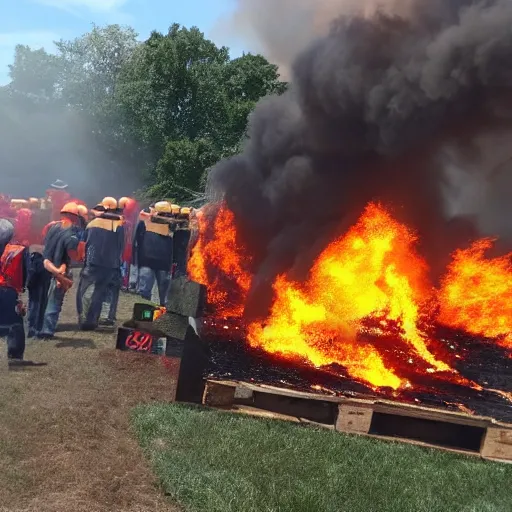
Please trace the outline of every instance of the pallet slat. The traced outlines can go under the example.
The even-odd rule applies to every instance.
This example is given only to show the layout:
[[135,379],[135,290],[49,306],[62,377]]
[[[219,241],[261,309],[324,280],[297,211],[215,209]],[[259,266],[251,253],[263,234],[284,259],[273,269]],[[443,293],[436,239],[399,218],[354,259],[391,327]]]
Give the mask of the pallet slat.
[[512,461],[512,424],[501,423],[491,418],[468,415],[464,413],[383,400],[340,397],[310,393],[244,382],[208,380],[203,397],[203,405],[228,409],[248,414],[322,426],[345,433],[361,435],[431,447],[462,453],[478,455],[487,459]]

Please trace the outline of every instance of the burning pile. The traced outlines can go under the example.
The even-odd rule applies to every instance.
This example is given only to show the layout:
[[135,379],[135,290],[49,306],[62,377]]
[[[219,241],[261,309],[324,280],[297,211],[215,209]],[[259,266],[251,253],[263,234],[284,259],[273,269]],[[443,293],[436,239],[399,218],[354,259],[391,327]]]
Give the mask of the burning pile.
[[[295,60],[291,89],[282,96],[263,100],[252,115],[244,152],[215,166],[209,177],[209,187],[221,201],[209,206],[200,224],[199,237],[188,268],[192,278],[208,286],[211,326],[222,328],[225,338],[238,339],[251,347],[296,365],[309,365],[376,390],[387,389],[399,394],[413,388],[453,385],[482,393],[486,383],[460,371],[460,361],[470,359],[461,339],[476,339],[481,346],[492,346],[496,357],[508,368],[512,346],[512,254],[493,254],[495,241],[485,236],[502,234],[500,242],[509,243],[511,231],[490,224],[484,214],[494,207],[493,196],[506,182],[491,182],[496,162],[490,158],[512,133],[512,119],[508,108],[512,95],[512,34],[512,3],[499,0],[483,2],[460,0],[447,9],[442,1],[425,10],[421,1],[409,1],[406,18],[383,13],[343,16],[333,22],[330,33],[312,44]],[[461,202],[461,187],[450,182],[455,172],[457,183],[484,183],[481,201]],[[512,154],[501,154],[506,167],[500,178],[511,184],[506,161],[512,161]],[[510,382],[500,387],[500,397],[511,391]]]

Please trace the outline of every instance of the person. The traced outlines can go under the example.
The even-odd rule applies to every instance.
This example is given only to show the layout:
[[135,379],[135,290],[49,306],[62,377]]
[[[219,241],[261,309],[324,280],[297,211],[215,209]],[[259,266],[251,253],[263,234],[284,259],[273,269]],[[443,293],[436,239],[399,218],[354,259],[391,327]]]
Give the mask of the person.
[[28,253],[26,247],[10,244],[14,234],[14,225],[6,219],[0,219],[0,335],[7,338],[7,353],[9,362],[23,360],[25,348],[25,334],[23,320],[25,312],[19,297],[24,290],[27,277],[27,267]]
[[141,210],[138,216],[138,221],[135,227],[131,241],[132,245],[132,259],[130,267],[128,290],[131,293],[139,294],[139,254],[138,256],[139,251],[137,233],[144,229],[144,223],[149,220],[154,210],[154,203],[149,207]]
[[80,242],[81,236],[81,227],[82,223],[76,203],[72,202],[64,205],[61,210],[61,220],[49,228],[44,241],[43,258],[44,274],[43,272],[40,311],[44,310],[42,321],[37,317],[35,324],[31,326],[30,334],[34,334],[40,339],[53,339],[56,330],[65,295],[72,285],[72,275],[70,266],[72,260],[79,261],[83,259],[83,242]]
[[60,217],[60,212],[65,204],[70,203],[72,198],[68,191],[68,185],[58,178],[54,183],[51,184],[49,189],[46,191],[48,200],[51,205],[52,215],[52,220],[58,221]]
[[173,237],[173,257],[175,270],[173,276],[175,278],[187,276],[188,250],[191,236],[190,221],[191,208],[184,207],[180,209],[180,213],[178,217],[178,226]]
[[[122,221],[116,200],[111,197],[106,197],[99,206],[93,209],[96,217],[87,225],[85,239],[85,258],[84,267],[81,273],[77,296],[77,307],[79,326],[81,330],[88,331],[96,329],[99,323],[103,303],[106,297],[109,286],[115,288],[120,287],[120,278],[121,258],[124,246],[124,229],[122,225]],[[84,299],[87,292],[92,287],[94,288],[88,309],[84,308]]]
[[[122,284],[122,288],[129,291],[135,291],[138,276],[136,266],[134,260],[132,241],[138,220],[138,215],[139,205],[135,199],[127,197],[122,197],[119,201],[119,208],[123,210],[123,216],[125,232],[125,246],[122,258],[123,263],[122,266],[122,276],[123,280]],[[132,279],[132,273],[134,274]]]
[[136,249],[139,268],[139,293],[145,300],[151,300],[152,290],[156,279],[159,297],[160,306],[165,307],[167,300],[167,295],[171,279],[171,270],[173,262],[173,234],[171,228],[173,220],[172,206],[167,201],[162,201],[155,204],[153,213],[147,220],[139,222],[134,239],[134,253]]

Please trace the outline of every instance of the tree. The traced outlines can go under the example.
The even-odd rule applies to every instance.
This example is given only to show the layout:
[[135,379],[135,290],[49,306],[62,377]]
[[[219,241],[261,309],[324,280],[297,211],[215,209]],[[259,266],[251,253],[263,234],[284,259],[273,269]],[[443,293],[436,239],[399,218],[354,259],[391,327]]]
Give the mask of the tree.
[[140,139],[151,148],[152,153],[158,156],[151,177],[153,183],[150,192],[186,199],[185,190],[199,190],[204,172],[219,159],[237,151],[246,128],[247,117],[258,99],[266,94],[283,91],[285,85],[279,81],[277,67],[270,64],[262,56],[247,55],[231,61],[226,47],[218,47],[195,27],[188,29],[173,24],[166,35],[154,31],[148,40],[134,52],[131,60],[124,69],[118,89],[120,103]]
[[61,61],[58,56],[52,55],[46,52],[43,48],[35,50],[30,49],[30,47],[22,45],[17,45],[15,49],[14,63],[9,66],[11,81],[11,89],[35,99],[49,100],[55,96],[57,85],[59,81],[62,70]]

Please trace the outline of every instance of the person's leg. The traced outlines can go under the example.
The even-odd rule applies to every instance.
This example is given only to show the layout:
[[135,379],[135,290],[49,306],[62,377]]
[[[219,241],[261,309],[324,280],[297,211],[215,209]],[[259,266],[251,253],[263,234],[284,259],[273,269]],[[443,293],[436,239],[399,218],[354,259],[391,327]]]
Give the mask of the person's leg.
[[139,270],[139,269],[136,265],[132,264],[129,267],[129,284],[128,288],[130,292],[138,292]]
[[24,328],[23,321],[20,316],[20,323],[11,326],[6,338],[7,342],[8,355],[8,359],[13,359],[22,360],[24,355],[25,347],[25,333]]
[[142,298],[151,301],[152,290],[155,282],[155,275],[153,270],[147,267],[139,267],[139,292]]
[[171,281],[171,276],[170,272],[164,271],[156,271],[156,278],[158,286],[159,298],[160,302],[160,306],[165,307],[167,303],[167,297]]
[[117,319],[117,311],[122,281],[122,276],[120,272],[117,272],[113,281],[111,285],[111,299],[109,311],[107,320],[109,324],[114,324]]
[[45,313],[42,330],[39,334],[39,337],[44,338],[52,338],[54,335],[57,327],[58,321],[63,304],[66,291],[61,287],[57,286],[57,280],[52,279],[48,296],[48,301]]
[[84,330],[88,330],[95,329],[98,325],[101,313],[101,309],[107,288],[111,282],[114,269],[98,267],[94,271],[95,275],[94,288],[89,309],[87,313],[85,322],[83,326]]
[[78,317],[78,322],[80,327],[83,323],[86,315],[89,308],[90,303],[91,302],[87,300],[86,296],[90,288],[94,286],[94,277],[93,270],[87,266],[82,269],[80,276],[80,279],[77,291],[76,298],[76,306]]
[[40,302],[40,297],[41,293],[40,291],[41,285],[39,284],[33,286],[28,289],[28,305],[27,314],[28,336],[30,338],[36,336],[37,332],[37,325],[39,316]]

